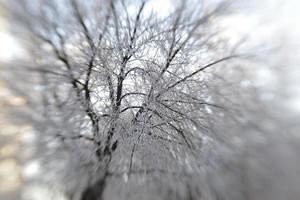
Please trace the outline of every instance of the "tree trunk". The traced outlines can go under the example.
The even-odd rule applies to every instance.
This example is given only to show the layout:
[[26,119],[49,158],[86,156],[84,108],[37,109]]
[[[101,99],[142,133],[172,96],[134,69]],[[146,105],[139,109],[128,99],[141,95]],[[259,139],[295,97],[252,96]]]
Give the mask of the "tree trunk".
[[92,185],[85,189],[83,193],[82,192],[81,200],[103,200],[103,195],[106,185],[106,183],[107,175],[105,175],[100,179],[93,185]]

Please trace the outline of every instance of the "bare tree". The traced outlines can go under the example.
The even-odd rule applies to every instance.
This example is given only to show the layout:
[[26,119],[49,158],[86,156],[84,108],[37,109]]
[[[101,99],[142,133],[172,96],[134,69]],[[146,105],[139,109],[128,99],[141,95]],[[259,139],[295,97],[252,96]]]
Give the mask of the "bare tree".
[[[218,113],[222,113],[228,108],[218,103],[226,100],[216,99],[216,90],[211,88],[210,83],[216,80],[211,72],[215,67],[222,67],[241,56],[236,53],[236,45],[223,40],[222,33],[214,27],[226,5],[222,3],[210,3],[203,1],[176,1],[170,9],[161,14],[152,9],[153,1],[109,0],[63,0],[59,1],[33,0],[12,3],[13,15],[19,25],[16,30],[23,30],[27,40],[27,46],[31,54],[30,62],[20,64],[25,70],[39,74],[41,91],[38,112],[44,116],[39,124],[43,130],[40,135],[42,141],[47,141],[46,151],[66,160],[65,170],[77,174],[74,179],[83,173],[87,180],[80,199],[103,199],[105,190],[113,179],[133,182],[148,177],[155,179],[159,176],[178,178],[184,186],[186,192],[174,196],[170,199],[195,199],[200,197],[201,193],[195,184],[188,183],[201,173],[202,160],[201,155],[203,141],[214,136],[212,126]],[[78,189],[83,188],[76,182]],[[218,98],[226,97],[219,94]],[[69,193],[74,193],[72,188]]]

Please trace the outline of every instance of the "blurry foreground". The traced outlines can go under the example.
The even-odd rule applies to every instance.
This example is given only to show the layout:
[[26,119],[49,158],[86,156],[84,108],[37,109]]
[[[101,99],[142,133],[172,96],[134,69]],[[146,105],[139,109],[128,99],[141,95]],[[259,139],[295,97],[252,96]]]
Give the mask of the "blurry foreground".
[[294,7],[300,4],[293,0],[283,3],[276,1],[266,1],[261,4],[254,1],[219,2],[201,0],[195,1],[176,1],[173,6],[169,1],[110,0],[104,1],[62,0],[64,4],[59,1],[24,0],[1,6],[9,23],[2,22],[1,40],[0,95],[0,199],[6,200],[106,200],[120,199],[132,200],[300,200],[300,194],[300,91],[299,28],[295,27],[299,16]]

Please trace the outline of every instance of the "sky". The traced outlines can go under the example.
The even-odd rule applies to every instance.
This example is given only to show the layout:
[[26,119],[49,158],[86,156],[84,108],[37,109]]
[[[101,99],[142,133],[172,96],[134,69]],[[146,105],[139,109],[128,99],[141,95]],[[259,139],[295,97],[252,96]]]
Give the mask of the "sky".
[[[298,64],[300,64],[300,57],[298,56],[300,52],[300,26],[298,25],[300,17],[299,6],[300,8],[300,0],[266,0],[262,1],[256,0],[239,0],[237,1],[232,1],[236,4],[235,13],[223,19],[223,25],[227,30],[226,34],[227,34],[232,38],[239,37],[239,35],[247,34],[250,35],[252,44],[257,44],[261,42],[264,42],[274,46],[279,45],[280,49],[277,54],[272,57],[273,62],[282,62],[279,60],[284,60],[288,67],[285,71],[287,75],[287,84],[286,91],[291,94],[288,103],[293,110],[297,110],[300,114],[300,68]],[[0,19],[0,61],[5,62],[12,60],[16,56],[22,56],[24,52],[18,42],[9,34],[8,29],[12,24],[8,24],[2,16]],[[171,0],[150,0],[151,9],[162,15],[166,14],[169,9],[173,6]],[[262,79],[266,79],[268,76],[268,71],[261,71]]]

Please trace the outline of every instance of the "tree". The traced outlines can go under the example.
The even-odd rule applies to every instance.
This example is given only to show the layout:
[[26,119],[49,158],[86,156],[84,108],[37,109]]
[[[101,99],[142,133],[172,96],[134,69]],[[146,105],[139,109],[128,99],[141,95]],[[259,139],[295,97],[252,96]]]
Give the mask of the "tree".
[[[80,173],[86,174],[88,180],[80,199],[103,199],[105,190],[111,179],[124,177],[124,182],[147,178],[154,179],[158,175],[180,179],[185,191],[183,194],[175,194],[176,189],[169,188],[174,198],[196,199],[200,194],[196,184],[188,184],[185,179],[200,176],[202,163],[201,154],[203,141],[212,137],[212,125],[216,116],[226,110],[214,96],[215,90],[208,85],[216,80],[210,72],[216,67],[221,67],[240,56],[235,52],[237,46],[224,40],[221,33],[214,26],[225,8],[225,4],[208,4],[204,1],[176,1],[175,6],[161,15],[151,9],[152,1],[101,0],[93,1],[69,0],[57,1],[36,0],[13,2],[13,16],[24,32],[30,43],[27,47],[33,58],[27,63],[21,65],[27,70],[40,75],[41,95],[39,102],[42,107],[43,119],[38,123],[43,129],[40,135],[42,141],[47,141],[46,152],[55,152],[55,157],[62,157],[67,160],[64,168],[76,177],[81,177]],[[74,191],[70,191],[74,197]]]

